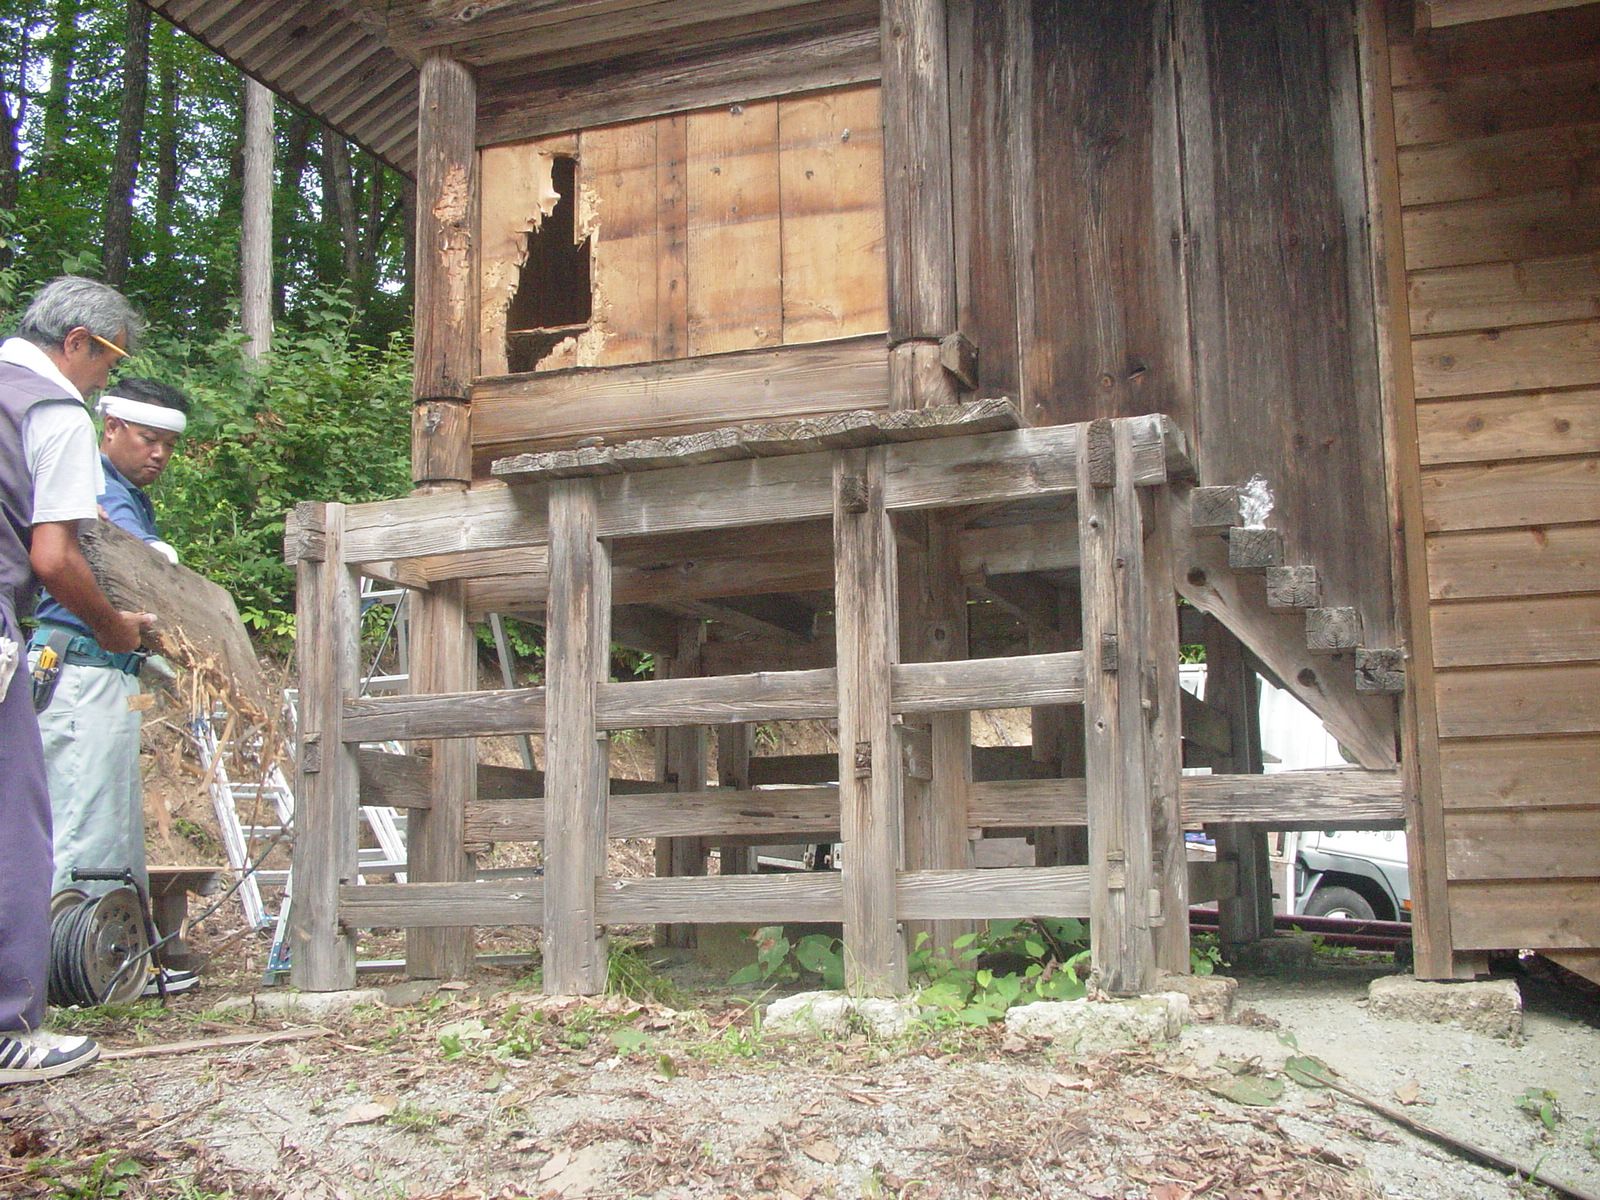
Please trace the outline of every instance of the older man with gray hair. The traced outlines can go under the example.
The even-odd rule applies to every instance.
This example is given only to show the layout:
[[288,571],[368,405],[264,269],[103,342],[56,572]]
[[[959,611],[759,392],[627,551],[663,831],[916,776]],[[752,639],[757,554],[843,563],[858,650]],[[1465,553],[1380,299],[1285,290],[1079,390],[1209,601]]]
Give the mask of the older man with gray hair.
[[136,650],[152,615],[117,610],[99,588],[77,542],[78,523],[98,518],[97,497],[104,486],[86,395],[104,389],[114,364],[129,355],[143,323],[119,292],[96,281],[68,276],[53,281],[40,290],[22,318],[17,336],[0,343],[0,782],[0,1015],[0,1085],[60,1076],[92,1063],[100,1051],[89,1038],[55,1035],[42,1030],[47,998],[50,929],[49,904],[53,864],[51,814],[40,736],[22,652],[20,617],[30,611],[40,581],[85,624],[109,653]]

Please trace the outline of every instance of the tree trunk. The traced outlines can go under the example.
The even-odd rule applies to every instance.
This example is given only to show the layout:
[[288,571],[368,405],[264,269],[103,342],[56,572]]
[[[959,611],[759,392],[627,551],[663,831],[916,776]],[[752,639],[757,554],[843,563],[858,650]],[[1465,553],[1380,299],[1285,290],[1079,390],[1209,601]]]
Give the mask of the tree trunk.
[[127,27],[123,66],[123,94],[119,117],[116,147],[105,205],[102,247],[105,280],[114,286],[122,286],[127,280],[131,248],[132,202],[140,154],[147,99],[152,12],[139,0],[127,0]]
[[[16,81],[0,80],[0,209],[14,210],[19,199],[21,156],[20,151],[20,131],[27,114],[27,91],[26,84],[31,56],[28,27],[24,22],[19,32]],[[0,246],[0,267],[9,267],[15,257],[8,243]]]
[[[316,128],[315,120],[301,109],[294,109],[285,137],[285,158],[279,181],[279,195],[289,207],[281,216],[281,224],[276,223],[277,263],[289,264],[296,253],[293,231],[302,221],[303,196],[300,188],[310,159],[312,136]],[[285,290],[287,270],[275,277],[273,289],[273,312],[280,317],[286,312]]]
[[350,284],[358,302],[363,292],[360,279],[360,247],[348,144],[341,134],[324,126],[322,134],[322,162],[325,201],[336,220],[345,280]]
[[47,38],[50,57],[50,77],[44,100],[40,151],[41,169],[62,152],[69,124],[68,107],[78,34],[76,22],[80,4],[75,0],[56,0],[51,31]]
[[241,255],[241,320],[246,339],[246,355],[257,359],[271,349],[272,206],[274,143],[273,129],[274,103],[273,92],[248,77],[244,84],[244,174]]
[[178,100],[179,78],[176,60],[175,32],[164,22],[155,32],[158,85],[156,147],[155,229],[157,252],[164,257],[171,254],[171,239],[179,171],[179,115]]

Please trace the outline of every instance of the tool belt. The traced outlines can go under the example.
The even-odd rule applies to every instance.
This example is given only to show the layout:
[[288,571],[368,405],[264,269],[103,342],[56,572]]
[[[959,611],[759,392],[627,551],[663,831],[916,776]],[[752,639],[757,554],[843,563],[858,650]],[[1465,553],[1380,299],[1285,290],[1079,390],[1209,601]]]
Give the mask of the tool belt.
[[150,656],[149,652],[137,650],[125,653],[110,653],[101,648],[92,636],[81,634],[62,626],[42,624],[34,631],[30,643],[30,651],[52,650],[57,660],[56,667],[62,664],[106,668],[137,676],[143,664]]

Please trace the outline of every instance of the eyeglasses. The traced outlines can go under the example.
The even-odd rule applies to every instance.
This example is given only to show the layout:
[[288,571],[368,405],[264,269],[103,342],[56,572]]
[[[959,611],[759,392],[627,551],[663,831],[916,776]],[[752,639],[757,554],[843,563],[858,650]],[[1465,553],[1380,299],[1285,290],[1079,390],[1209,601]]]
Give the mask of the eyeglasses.
[[130,351],[99,335],[88,331],[88,336],[103,347],[115,353],[119,360],[130,357]]

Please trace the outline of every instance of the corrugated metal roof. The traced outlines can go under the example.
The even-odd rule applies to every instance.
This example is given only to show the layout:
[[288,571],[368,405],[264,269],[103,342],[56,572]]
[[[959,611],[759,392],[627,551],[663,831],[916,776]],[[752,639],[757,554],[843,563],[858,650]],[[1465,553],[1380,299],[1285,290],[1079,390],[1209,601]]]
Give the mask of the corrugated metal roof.
[[273,91],[311,113],[408,176],[415,167],[419,76],[416,66],[388,44],[381,19],[369,8],[347,8],[327,0],[143,0],[154,12],[198,39]]

